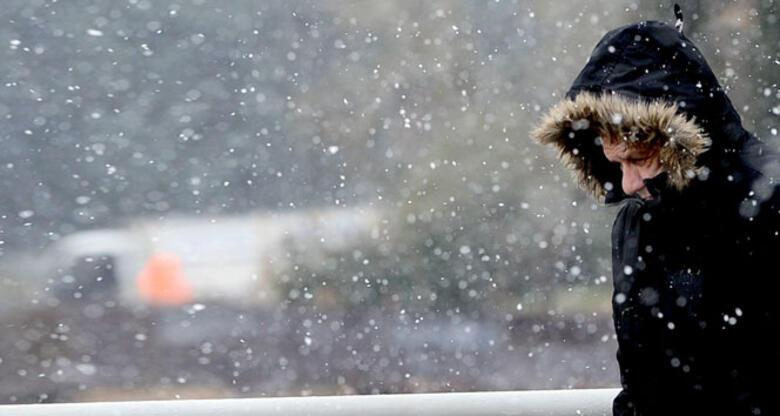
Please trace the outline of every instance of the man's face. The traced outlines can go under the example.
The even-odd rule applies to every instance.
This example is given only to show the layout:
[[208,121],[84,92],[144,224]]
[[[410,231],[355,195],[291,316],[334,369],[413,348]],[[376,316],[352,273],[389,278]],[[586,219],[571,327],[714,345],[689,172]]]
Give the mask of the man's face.
[[614,163],[619,163],[622,171],[622,188],[625,194],[629,195],[636,194],[644,199],[652,199],[652,196],[642,180],[651,178],[659,174],[663,169],[657,151],[646,149],[629,148],[623,140],[615,137],[603,137],[603,148],[604,154],[608,160]]

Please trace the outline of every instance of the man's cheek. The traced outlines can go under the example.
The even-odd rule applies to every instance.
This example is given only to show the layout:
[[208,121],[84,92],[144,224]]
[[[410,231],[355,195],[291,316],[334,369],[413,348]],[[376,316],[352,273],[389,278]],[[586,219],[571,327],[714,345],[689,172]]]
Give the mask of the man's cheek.
[[661,164],[656,162],[648,165],[641,168],[641,173],[644,178],[651,178],[655,176],[661,172],[663,168]]

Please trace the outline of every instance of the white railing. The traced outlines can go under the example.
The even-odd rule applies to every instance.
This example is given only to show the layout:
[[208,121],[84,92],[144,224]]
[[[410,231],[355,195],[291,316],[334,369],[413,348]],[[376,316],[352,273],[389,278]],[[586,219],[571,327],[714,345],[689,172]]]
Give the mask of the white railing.
[[316,416],[491,416],[505,415],[532,416],[610,416],[613,398],[618,394],[618,389],[581,389],[576,390],[521,391],[503,392],[408,394],[382,395],[297,397],[277,398],[153,401],[52,404],[0,405],[0,415],[17,416],[256,416],[274,415],[295,416],[299,415]]

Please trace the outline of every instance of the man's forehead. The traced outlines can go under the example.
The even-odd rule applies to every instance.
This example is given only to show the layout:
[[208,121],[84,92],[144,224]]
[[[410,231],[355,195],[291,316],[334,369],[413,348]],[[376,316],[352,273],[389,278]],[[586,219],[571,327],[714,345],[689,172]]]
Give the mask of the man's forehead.
[[602,140],[602,144],[604,148],[604,152],[612,156],[619,157],[641,157],[650,156],[653,152],[650,146],[645,146],[639,145],[629,146],[625,140],[621,139],[615,139],[611,140]]

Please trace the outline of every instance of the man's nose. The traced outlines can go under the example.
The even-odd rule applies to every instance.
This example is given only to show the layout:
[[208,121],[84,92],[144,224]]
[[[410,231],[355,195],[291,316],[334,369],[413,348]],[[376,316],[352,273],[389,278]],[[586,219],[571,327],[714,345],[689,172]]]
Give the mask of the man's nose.
[[636,168],[629,166],[623,166],[622,179],[622,187],[625,194],[628,195],[635,194],[640,190],[645,187],[643,180]]

